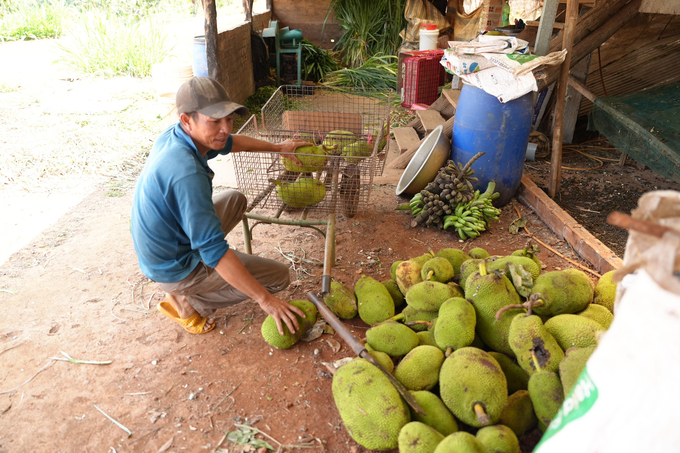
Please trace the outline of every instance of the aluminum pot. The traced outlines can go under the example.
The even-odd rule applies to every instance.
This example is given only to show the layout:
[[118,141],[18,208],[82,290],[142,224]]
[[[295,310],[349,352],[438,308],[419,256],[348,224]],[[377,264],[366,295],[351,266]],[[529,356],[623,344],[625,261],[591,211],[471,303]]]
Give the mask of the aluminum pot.
[[398,195],[406,194],[413,195],[424,189],[428,183],[434,180],[440,169],[449,158],[451,144],[448,138],[443,134],[443,126],[439,125],[426,138],[416,152],[403,173],[397,186],[396,193]]

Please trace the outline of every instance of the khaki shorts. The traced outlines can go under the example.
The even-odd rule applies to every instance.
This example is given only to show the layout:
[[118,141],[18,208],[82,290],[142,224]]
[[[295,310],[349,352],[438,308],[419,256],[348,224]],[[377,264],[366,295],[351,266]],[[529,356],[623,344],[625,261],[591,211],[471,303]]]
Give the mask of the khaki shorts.
[[[186,278],[179,282],[171,283],[159,283],[160,288],[176,297],[185,297],[191,306],[203,317],[211,315],[218,309],[227,307],[238,303],[250,297],[236,289],[228,283],[213,269],[201,262]],[[271,293],[275,293],[287,288],[290,282],[289,267],[285,264],[269,259],[234,251],[251,275]],[[241,222],[247,206],[247,200],[245,196],[236,190],[228,190],[213,197],[213,201],[218,215],[222,221],[222,227],[225,235]]]

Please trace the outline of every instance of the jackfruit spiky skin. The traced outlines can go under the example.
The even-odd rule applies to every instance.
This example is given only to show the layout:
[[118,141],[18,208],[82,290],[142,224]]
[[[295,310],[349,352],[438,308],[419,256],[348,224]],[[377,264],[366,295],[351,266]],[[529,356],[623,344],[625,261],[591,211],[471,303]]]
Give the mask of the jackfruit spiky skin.
[[369,351],[369,354],[374,357],[377,362],[387,371],[390,373],[394,373],[394,363],[389,355],[383,352],[379,351]]
[[279,334],[274,318],[270,315],[265,319],[261,327],[261,333],[264,340],[272,346],[278,349],[287,349],[291,347],[316,323],[317,311],[316,307],[310,302],[305,300],[294,300],[289,303],[299,308],[305,313],[306,318],[302,318],[296,314],[299,328],[295,333],[291,333],[286,324],[282,322],[282,326],[284,331],[284,335]]
[[430,311],[438,311],[443,303],[450,298],[459,297],[463,297],[463,293],[460,287],[454,283],[444,283],[429,281],[423,281],[412,286],[406,294],[406,301],[409,306],[417,310]]
[[437,347],[439,347],[438,346],[435,340],[433,331],[429,330],[424,330],[426,331],[421,331],[417,332],[417,335],[419,339],[419,346],[426,345]]
[[396,270],[399,265],[400,264],[404,261],[403,260],[400,260],[396,261],[391,265],[390,272],[391,279],[395,281],[396,283]]
[[594,320],[581,316],[573,314],[564,314],[552,317],[544,324],[545,329],[552,335],[560,346],[565,351],[572,347],[585,347],[597,345],[597,333],[605,331],[602,326]]
[[296,208],[311,206],[320,202],[325,198],[326,190],[323,182],[319,180],[311,178],[300,178],[292,183],[284,182],[277,182],[277,196],[286,204],[291,207]]
[[410,391],[416,401],[421,407],[425,413],[424,415],[416,412],[410,407],[411,419],[415,421],[419,421],[432,427],[445,436],[458,431],[458,425],[456,419],[443,402],[437,395],[431,392],[422,390],[424,391]]
[[474,259],[484,259],[489,257],[490,255],[485,249],[477,247],[470,250],[468,253],[469,256]]
[[395,280],[402,294],[406,295],[409,289],[414,285],[422,281],[421,274],[422,264],[419,263],[413,260],[408,260],[400,263],[395,270]]
[[474,436],[470,433],[459,431],[448,436],[440,442],[434,452],[435,453],[486,453],[486,450],[483,444]]
[[421,277],[423,281],[433,281],[445,283],[452,279],[454,276],[454,269],[447,259],[440,257],[433,257],[424,264],[421,270]]
[[529,395],[531,399],[538,422],[539,429],[544,432],[547,427],[558,412],[564,400],[564,394],[562,385],[559,376],[553,371],[545,369],[532,374],[528,386]]
[[327,152],[323,146],[303,146],[297,148],[294,153],[300,162],[300,165],[296,164],[293,160],[282,155],[281,158],[283,166],[289,171],[296,172],[314,172],[322,169],[325,165],[328,159]]
[[438,382],[439,376],[439,372],[441,365],[444,360],[444,354],[439,348],[432,346],[416,346],[401,360],[395,369],[394,376],[409,390],[417,391],[422,390],[430,390],[435,387]]
[[496,321],[496,315],[498,311],[508,305],[520,304],[520,298],[512,283],[505,275],[493,272],[483,276],[478,273],[473,274],[467,279],[465,297],[471,301],[476,313],[476,331],[482,341],[493,350],[514,357],[514,353],[508,341],[508,333],[513,317],[526,312],[523,308],[511,309],[502,313],[501,318]]
[[395,312],[394,302],[388,290],[378,281],[370,277],[364,275],[359,279],[355,285],[354,291],[357,297],[358,311],[359,316],[365,323],[370,325],[382,322],[394,316]]
[[584,348],[570,348],[565,351],[565,358],[560,362],[559,369],[559,373],[563,388],[565,399],[572,389],[586,365],[589,358],[595,350],[597,346],[591,346]]
[[438,320],[434,330],[434,336],[438,346],[443,352],[450,348],[454,350],[469,346],[473,342],[475,337],[476,315],[474,307],[465,299],[458,297],[449,299],[443,303],[439,310]]
[[366,333],[367,343],[376,350],[386,353],[392,357],[402,356],[407,354],[418,345],[419,340],[417,334],[407,326],[394,322],[388,322],[368,329]]
[[398,437],[399,453],[432,453],[438,444],[446,437],[433,428],[421,422],[413,421],[405,425],[401,430]]
[[389,279],[381,282],[385,287],[388,291],[392,297],[395,307],[395,311],[399,310],[405,306],[405,300],[403,295],[399,289],[397,283],[393,279]]
[[512,359],[504,354],[496,352],[490,351],[489,354],[496,359],[505,375],[508,386],[508,394],[511,395],[520,390],[526,390],[528,385],[529,375]]
[[380,370],[365,359],[358,358],[340,367],[334,374],[332,384],[332,392],[337,409],[348,432],[355,441],[365,448],[378,451],[398,448],[398,434],[402,427],[411,420],[408,407],[398,392],[389,380]]
[[518,438],[515,434],[509,427],[502,425],[495,425],[482,428],[476,433],[477,439],[485,446],[486,452],[501,453],[520,453],[520,447]]
[[583,316],[587,318],[591,319],[601,325],[603,329],[607,330],[610,326],[613,321],[614,317],[612,313],[604,306],[592,303],[586,309],[582,311],[577,313],[579,316]]
[[[438,316],[438,311],[419,310],[407,305],[402,312],[404,316],[404,323],[410,323],[416,321],[421,321],[430,322]],[[408,326],[412,329],[417,332],[428,330],[428,326],[424,324],[416,324]]]
[[537,420],[528,390],[519,390],[509,396],[505,407],[499,420],[499,424],[507,426],[512,430],[518,438],[533,428],[536,424]]
[[362,140],[359,140],[343,147],[342,154],[346,162],[355,162],[371,155],[373,151],[373,147],[367,142]]
[[483,406],[488,417],[488,425],[496,423],[500,416],[507,400],[507,384],[505,376],[498,362],[486,352],[473,347],[466,347],[454,351],[443,363],[440,370],[440,394],[443,401],[456,418],[464,423],[477,428],[485,426],[484,421],[479,419],[475,412],[475,404],[479,403]]
[[340,282],[332,281],[330,294],[324,298],[324,302],[333,313],[340,318],[345,319],[351,319],[357,316],[358,312],[356,297],[353,291],[345,286]]
[[422,266],[423,265],[432,258],[434,257],[434,253],[430,252],[428,252],[424,254],[410,259],[418,263]]
[[[538,316],[534,315],[528,316],[521,314],[514,317],[510,326],[508,337],[510,345],[514,352],[518,363],[525,372],[530,376],[540,369],[546,369],[552,371],[558,371],[559,364],[564,357],[564,353],[555,339],[546,329]],[[538,370],[531,353],[534,352],[538,361]]]
[[617,284],[612,281],[612,279],[615,269],[602,275],[595,286],[593,303],[600,305],[608,309],[613,315],[614,311],[614,304],[616,296]]
[[459,275],[460,280],[459,283],[462,288],[466,288],[466,282],[468,277],[479,270],[479,263],[483,260],[479,259],[475,259],[471,258],[461,264]]
[[572,314],[584,310],[593,299],[593,286],[589,277],[582,271],[575,269],[565,269],[567,270],[547,272],[535,279],[532,294],[540,294],[540,298],[545,303],[541,306],[534,306],[533,311],[538,315],[554,316],[562,314]]
[[470,259],[471,259],[469,255],[463,251],[459,249],[453,248],[446,248],[438,251],[435,256],[447,259],[452,266],[455,275],[459,275],[462,263]]

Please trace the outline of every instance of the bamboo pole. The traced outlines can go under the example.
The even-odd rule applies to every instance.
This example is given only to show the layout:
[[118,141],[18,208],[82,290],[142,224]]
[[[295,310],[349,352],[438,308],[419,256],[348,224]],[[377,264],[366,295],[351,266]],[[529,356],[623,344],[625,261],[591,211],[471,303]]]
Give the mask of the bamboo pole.
[[563,121],[566,92],[569,77],[571,54],[575,29],[578,18],[578,0],[567,0],[567,14],[564,32],[564,48],[568,52],[563,63],[562,63],[556,101],[555,114],[555,123],[553,131],[553,143],[551,157],[551,171],[549,189],[549,196],[554,197],[558,193],[560,188],[562,155]]
[[205,37],[208,72],[209,77],[221,82],[221,70],[218,53],[217,37],[218,33],[216,15],[216,7],[215,0],[204,0],[205,18]]

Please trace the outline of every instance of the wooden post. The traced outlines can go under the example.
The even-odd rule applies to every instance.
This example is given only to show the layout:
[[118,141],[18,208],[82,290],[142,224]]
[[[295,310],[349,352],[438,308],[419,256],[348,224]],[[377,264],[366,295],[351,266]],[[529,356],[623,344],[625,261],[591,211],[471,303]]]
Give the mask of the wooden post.
[[251,22],[251,28],[252,26],[252,18],[253,0],[243,0],[243,6],[245,14],[245,21],[247,22]]
[[534,54],[541,56],[547,55],[549,46],[551,42],[552,32],[559,0],[545,0],[544,2],[534,46]]
[[559,192],[561,179],[562,147],[562,131],[565,99],[568,82],[570,66],[570,60],[576,23],[578,19],[578,0],[567,0],[567,14],[564,32],[564,42],[563,47],[567,50],[567,54],[561,68],[555,111],[555,124],[553,134],[553,140],[551,160],[551,174],[549,188],[549,196],[553,198]]
[[222,84],[221,75],[221,69],[218,55],[217,34],[216,5],[214,0],[204,0],[205,20],[205,33],[206,51],[208,71],[208,75]]

